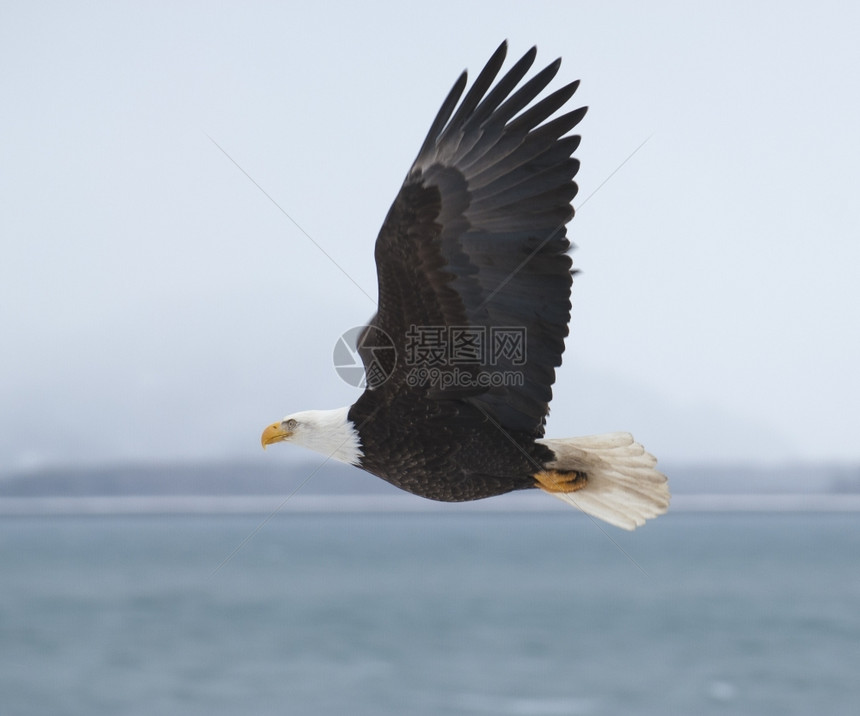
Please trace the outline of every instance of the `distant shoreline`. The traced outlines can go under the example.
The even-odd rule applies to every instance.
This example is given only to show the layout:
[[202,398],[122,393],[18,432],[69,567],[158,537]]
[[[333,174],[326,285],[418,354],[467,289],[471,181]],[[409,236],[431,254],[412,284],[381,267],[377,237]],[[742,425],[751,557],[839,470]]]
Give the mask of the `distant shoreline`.
[[[340,513],[513,512],[570,512],[570,508],[539,494],[523,494],[466,503],[440,503],[405,495],[303,495],[185,496],[0,497],[0,517],[31,516],[169,515],[173,514],[226,515],[288,513]],[[779,512],[831,513],[860,512],[860,494],[791,494],[689,494],[673,496],[670,509],[671,513],[734,512]]]

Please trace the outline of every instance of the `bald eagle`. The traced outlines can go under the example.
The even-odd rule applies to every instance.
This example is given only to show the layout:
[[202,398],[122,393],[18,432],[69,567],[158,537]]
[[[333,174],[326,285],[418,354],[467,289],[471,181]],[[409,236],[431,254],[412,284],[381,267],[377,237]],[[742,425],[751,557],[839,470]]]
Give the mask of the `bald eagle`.
[[619,528],[632,529],[668,509],[669,495],[666,477],[655,469],[656,461],[628,432],[557,440],[543,437],[556,368],[561,365],[571,306],[572,265],[565,225],[572,217],[579,161],[573,156],[581,137],[568,134],[586,114],[585,106],[553,117],[571,98],[579,85],[575,81],[535,101],[559,70],[559,59],[519,86],[536,58],[534,46],[493,85],[504,63],[507,45],[502,43],[467,92],[467,72],[462,73],[443,103],[385,219],[374,247],[378,276],[378,311],[356,342],[368,377],[365,391],[350,408],[296,412],[266,427],[261,437],[262,445],[288,440],[363,469],[413,494],[440,501],[468,501],[535,487]]

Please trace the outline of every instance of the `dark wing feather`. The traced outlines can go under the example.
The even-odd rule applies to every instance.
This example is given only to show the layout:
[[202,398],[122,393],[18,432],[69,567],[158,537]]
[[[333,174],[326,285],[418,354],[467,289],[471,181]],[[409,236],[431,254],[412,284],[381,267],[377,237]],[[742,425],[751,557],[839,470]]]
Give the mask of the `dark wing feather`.
[[[377,391],[415,391],[416,398],[467,400],[483,410],[508,429],[542,435],[556,367],[560,365],[570,313],[571,264],[565,225],[573,216],[571,202],[578,189],[573,180],[580,163],[571,156],[579,143],[579,136],[565,136],[585,115],[585,107],[546,121],[570,100],[579,83],[572,83],[534,102],[558,72],[558,60],[516,89],[534,62],[536,51],[533,47],[493,86],[506,56],[506,43],[501,44],[457,107],[466,86],[465,72],[446,98],[382,227],[375,248],[379,287],[379,311],[370,324],[391,336],[400,357],[388,380]],[[485,361],[480,365],[459,366],[460,372],[519,375],[522,384],[486,387],[415,385],[410,380],[410,327],[470,327],[484,330]],[[525,354],[498,355],[491,366],[492,331],[506,328],[525,330]]]

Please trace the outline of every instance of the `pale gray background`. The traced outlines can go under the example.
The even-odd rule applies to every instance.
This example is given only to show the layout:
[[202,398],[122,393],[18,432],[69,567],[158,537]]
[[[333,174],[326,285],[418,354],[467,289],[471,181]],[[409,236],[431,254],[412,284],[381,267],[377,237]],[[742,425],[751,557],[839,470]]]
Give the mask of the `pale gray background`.
[[860,54],[860,9],[839,3],[434,3],[4,3],[0,12],[0,361],[0,470],[70,462],[193,459],[284,459],[260,453],[258,435],[268,422],[294,410],[349,404],[358,394],[335,375],[330,354],[339,334],[371,316],[375,305],[216,148],[215,139],[368,294],[376,296],[372,241],[441,101],[463,67],[473,75],[505,37],[515,58],[537,43],[539,65],[564,57],[557,85],[578,78],[584,81],[575,101],[591,106],[582,126],[579,206],[644,140],[651,138],[584,206],[570,226],[578,268],[571,335],[555,391],[550,436],[628,429],[664,460],[782,462],[860,459],[860,323],[858,186]]

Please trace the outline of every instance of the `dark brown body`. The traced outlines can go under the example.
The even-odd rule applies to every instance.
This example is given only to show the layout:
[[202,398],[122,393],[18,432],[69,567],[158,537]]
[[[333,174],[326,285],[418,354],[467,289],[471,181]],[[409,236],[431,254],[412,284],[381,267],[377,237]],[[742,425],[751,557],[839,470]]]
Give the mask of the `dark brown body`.
[[407,394],[389,404],[380,402],[383,394],[368,390],[350,410],[349,417],[360,434],[364,454],[360,467],[398,487],[425,498],[442,501],[465,501],[479,499],[537,486],[533,476],[555,457],[550,449],[536,442],[534,436],[502,430],[477,408],[462,400],[429,400]]

